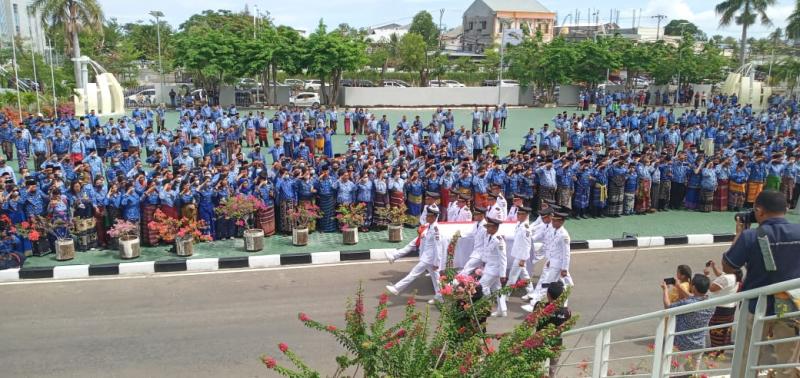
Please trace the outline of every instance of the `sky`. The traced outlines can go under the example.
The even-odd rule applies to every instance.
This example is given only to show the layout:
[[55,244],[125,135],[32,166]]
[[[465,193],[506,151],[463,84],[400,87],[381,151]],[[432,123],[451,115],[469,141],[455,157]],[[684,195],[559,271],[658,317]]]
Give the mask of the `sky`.
[[[460,24],[463,11],[471,4],[472,0],[301,0],[291,1],[257,0],[242,1],[232,0],[142,0],[132,1],[110,0],[99,0],[107,18],[116,18],[122,23],[144,21],[150,18],[149,11],[160,10],[175,28],[190,16],[207,9],[224,9],[240,11],[247,5],[253,14],[257,8],[260,13],[268,13],[275,23],[313,31],[321,17],[329,27],[347,23],[355,27],[378,26],[389,23],[407,24],[418,11],[427,10],[433,15],[434,21],[438,22],[440,10],[444,10],[441,22],[449,28]],[[656,26],[655,15],[660,14],[667,16],[662,25],[673,19],[686,19],[698,25],[707,35],[740,36],[741,28],[735,25],[720,29],[714,7],[719,0],[647,0],[635,9],[640,26]],[[568,14],[574,14],[577,9],[584,24],[588,22],[586,14],[598,11],[601,22],[607,22],[613,9],[619,10],[619,24],[623,27],[633,27],[633,11],[630,1],[624,0],[574,0],[570,1],[540,0],[542,4],[558,14],[558,23],[561,24]],[[784,28],[786,24],[785,18],[792,12],[794,5],[792,0],[777,0],[775,5],[767,11],[773,26],[754,25],[747,33],[754,38],[765,38],[776,27]]]

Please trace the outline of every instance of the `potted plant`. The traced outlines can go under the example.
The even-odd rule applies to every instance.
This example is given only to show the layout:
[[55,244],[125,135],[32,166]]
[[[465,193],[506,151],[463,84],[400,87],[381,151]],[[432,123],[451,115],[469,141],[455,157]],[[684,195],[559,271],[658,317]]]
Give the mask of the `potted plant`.
[[158,233],[160,238],[167,243],[175,243],[175,250],[177,255],[187,257],[193,255],[193,245],[195,241],[211,241],[210,236],[206,235],[200,231],[206,227],[204,220],[191,220],[186,218],[174,219],[168,216],[160,210],[156,210],[154,214],[154,220],[148,224],[148,228]]
[[[53,252],[52,251],[46,238],[41,238],[42,229],[38,229],[35,219],[32,221],[24,221],[19,224],[19,227],[16,227],[15,231],[21,238],[29,240],[31,245],[31,256],[44,256]],[[27,252],[26,248],[26,256],[28,256]]]
[[[72,225],[69,221],[59,218],[36,216],[33,220],[34,226],[31,226],[36,230],[41,230],[45,233],[55,238],[56,260],[61,261],[72,260],[75,256],[75,247],[74,240],[69,231]],[[38,241],[42,236],[38,234],[36,240],[31,238],[32,242]],[[32,236],[29,233],[29,238]]]
[[359,204],[341,205],[337,210],[337,216],[343,235],[343,243],[347,245],[353,245],[358,243],[358,227],[364,224],[366,215],[366,205],[362,203],[357,203]]
[[292,243],[296,246],[305,246],[308,242],[308,236],[309,224],[313,221],[321,217],[320,209],[317,205],[305,204],[307,205],[296,206],[288,212],[289,217],[292,224]]
[[138,233],[138,228],[135,223],[121,219],[117,219],[114,225],[106,232],[110,237],[118,239],[120,258],[125,259],[132,259],[140,257],[140,241]]
[[399,204],[401,205],[390,207],[385,207],[378,209],[378,216],[388,221],[388,237],[390,242],[401,242],[403,234],[402,235],[403,225],[406,218],[406,214],[407,208],[405,204]]
[[259,210],[266,208],[265,204],[259,199],[252,195],[237,194],[236,196],[228,198],[221,203],[215,210],[219,215],[236,221],[236,226],[244,228],[244,240],[245,250],[249,252],[255,252],[263,250],[264,229],[254,228],[253,223],[254,214]]

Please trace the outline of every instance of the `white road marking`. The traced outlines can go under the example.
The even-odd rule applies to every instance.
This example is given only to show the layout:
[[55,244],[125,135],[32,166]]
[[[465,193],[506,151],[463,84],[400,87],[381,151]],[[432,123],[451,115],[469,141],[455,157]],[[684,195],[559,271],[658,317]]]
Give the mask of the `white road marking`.
[[[15,285],[46,284],[91,281],[120,280],[137,279],[168,278],[182,276],[188,276],[222,274],[232,274],[265,271],[324,268],[331,267],[359,265],[388,264],[388,261],[357,261],[315,265],[307,264],[299,265],[279,266],[260,268],[248,268],[219,270],[215,271],[193,272],[186,271],[184,272],[162,273],[134,275],[100,276],[94,276],[86,278],[70,279],[46,279],[28,280],[5,282],[0,283],[0,286]],[[712,248],[729,245],[732,243],[715,243],[717,244],[697,245],[682,245],[648,248],[628,248],[585,250],[578,250],[571,253],[574,255],[582,255],[600,253],[607,253],[632,252],[637,250],[640,252],[651,252],[667,250],[680,249]],[[395,262],[409,262],[418,261],[418,258],[402,258]]]

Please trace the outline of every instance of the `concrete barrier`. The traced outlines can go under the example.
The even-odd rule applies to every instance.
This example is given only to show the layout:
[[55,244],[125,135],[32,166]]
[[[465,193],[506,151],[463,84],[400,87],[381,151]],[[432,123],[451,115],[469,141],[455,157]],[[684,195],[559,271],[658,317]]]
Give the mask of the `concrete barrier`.
[[392,87],[345,87],[341,89],[343,94],[340,105],[353,107],[360,106],[426,107],[441,106],[492,106],[504,103],[510,106],[520,105],[520,87],[502,87],[499,92],[497,87],[473,87],[455,88],[421,87],[398,88]]

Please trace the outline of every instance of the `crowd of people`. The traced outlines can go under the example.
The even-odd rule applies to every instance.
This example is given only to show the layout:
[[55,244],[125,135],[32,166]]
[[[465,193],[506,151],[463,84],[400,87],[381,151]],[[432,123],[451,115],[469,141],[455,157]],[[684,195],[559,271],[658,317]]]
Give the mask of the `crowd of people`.
[[[435,197],[444,210],[462,198],[467,209],[502,204],[501,222],[508,211],[508,199],[516,197],[535,212],[543,201],[553,201],[567,214],[578,218],[640,214],[671,209],[710,211],[738,210],[749,206],[764,187],[783,191],[794,208],[797,198],[799,118],[794,98],[773,97],[769,108],[758,111],[730,96],[715,95],[704,108],[688,109],[679,114],[667,107],[639,107],[631,97],[609,98],[614,107],[598,105],[594,113],[561,113],[537,130],[533,126],[510,154],[498,154],[508,115],[506,106],[474,108],[468,120],[456,119],[453,111],[437,108],[426,121],[419,116],[390,120],[364,109],[282,108],[269,116],[265,111],[239,112],[235,106],[180,107],[177,125],[166,125],[164,108],[134,109],[128,117],[102,120],[93,111],[85,115],[60,114],[50,119],[30,115],[19,123],[0,117],[0,142],[5,159],[0,161],[0,173],[6,187],[0,199],[3,211],[16,224],[39,215],[84,219],[79,251],[108,245],[107,228],[116,217],[147,225],[157,208],[171,216],[193,217],[206,221],[205,233],[213,238],[230,238],[229,231],[218,230],[214,207],[236,193],[254,194],[268,207],[258,216],[260,226],[268,232],[291,233],[289,214],[294,207],[315,204],[322,209],[317,231],[338,232],[335,210],[341,204],[365,203],[369,207],[364,229],[387,224],[377,214],[378,208],[406,204],[411,224],[422,215],[427,198]],[[347,134],[345,151],[334,153],[333,134]],[[144,243],[158,242],[146,227],[139,227]],[[6,163],[14,158],[19,163],[17,172]],[[448,221],[449,210],[443,211],[438,221]]]

